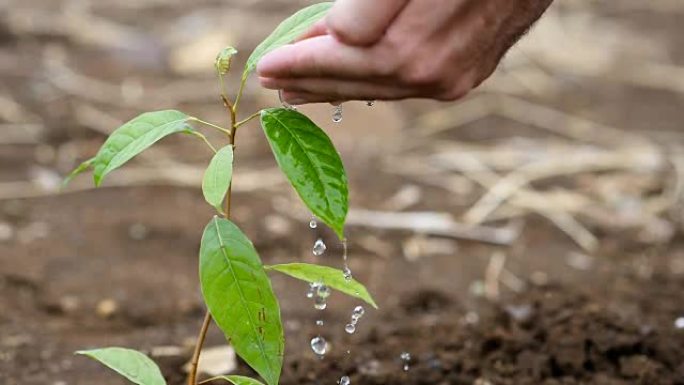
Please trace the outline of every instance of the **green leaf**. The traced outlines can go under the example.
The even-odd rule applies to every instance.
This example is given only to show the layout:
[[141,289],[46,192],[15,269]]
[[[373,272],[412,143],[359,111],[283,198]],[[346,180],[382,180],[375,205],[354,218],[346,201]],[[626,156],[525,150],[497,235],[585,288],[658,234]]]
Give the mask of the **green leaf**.
[[325,16],[334,3],[332,2],[321,2],[307,7],[297,12],[285,20],[276,28],[272,34],[256,47],[248,59],[243,76],[244,79],[255,69],[260,59],[268,53],[282,46],[290,43],[302,34],[314,24]]
[[279,306],[268,277],[253,245],[237,226],[228,220],[215,217],[206,227],[202,238],[200,252],[200,280],[204,299],[214,319],[229,340],[239,356],[248,364],[270,385],[277,385],[281,373],[284,347],[284,338]]
[[344,238],[344,225],[348,209],[348,190],[346,173],[339,155],[326,133],[304,115],[294,110],[282,108],[262,110],[261,123],[279,166],[308,208],[319,218],[334,230],[340,238]]
[[116,347],[107,348],[75,352],[78,355],[83,355],[92,358],[118,373],[135,384],[142,385],[165,385],[166,383],[158,366],[152,360],[142,353],[133,350]]
[[270,266],[266,266],[266,269],[281,272],[294,278],[313,283],[320,283],[353,297],[361,299],[372,306],[377,309],[377,305],[365,287],[355,279],[347,280],[342,271],[330,267],[303,263],[292,263]]
[[225,198],[231,183],[233,168],[233,145],[228,145],[217,152],[210,162],[208,167],[205,172],[202,184],[202,190],[206,201],[221,212],[221,205]]
[[235,385],[263,385],[261,382],[255,379],[248,377],[236,375],[231,375],[227,376],[221,376],[213,378],[203,382],[210,382],[218,380],[224,380],[229,382]]
[[229,46],[220,51],[216,58],[215,65],[216,70],[219,75],[224,75],[228,73],[231,67],[232,57],[239,52],[233,47]]
[[84,172],[88,170],[93,164],[95,160],[94,156],[93,158],[87,160],[83,162],[77,167],[66,177],[64,179],[62,183],[62,187],[66,187],[75,177]]
[[187,122],[192,119],[182,112],[173,110],[165,110],[145,113],[126,123],[114,131],[100,149],[93,162],[95,185],[99,186],[107,174],[121,166],[163,138],[174,133],[193,131]]

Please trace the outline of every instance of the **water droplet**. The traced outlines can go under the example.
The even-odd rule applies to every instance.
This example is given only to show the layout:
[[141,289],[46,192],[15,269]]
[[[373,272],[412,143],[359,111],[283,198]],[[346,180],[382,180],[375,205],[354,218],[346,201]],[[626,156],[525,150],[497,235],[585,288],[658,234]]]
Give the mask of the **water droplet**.
[[342,376],[338,382],[339,385],[350,385],[351,381],[349,376]]
[[403,362],[403,369],[404,371],[408,371],[409,369],[409,364],[411,360],[411,356],[410,353],[406,352],[402,352],[400,356],[400,357]]
[[330,296],[331,292],[330,288],[324,285],[320,285],[317,289],[317,296],[321,298],[326,299]]
[[314,218],[312,218],[309,223],[309,227],[312,229],[316,229],[318,225],[317,220]]
[[354,334],[356,330],[356,326],[354,323],[350,323],[345,326],[345,331],[349,334]]
[[334,123],[340,123],[343,119],[343,113],[342,106],[340,105],[335,107],[333,111],[332,119]]
[[355,317],[359,318],[363,317],[365,313],[365,308],[364,310],[363,306],[357,306],[353,311],[352,316],[357,316]]
[[343,274],[346,281],[348,282],[352,280],[353,278],[353,276],[351,270],[348,266],[345,266],[343,270]]
[[312,349],[314,353],[320,356],[325,355],[328,349],[328,344],[326,340],[322,337],[321,336],[317,336],[312,339],[310,344]]
[[369,100],[371,101],[367,101],[366,104],[369,107],[373,107],[375,103],[375,101],[373,100]]
[[316,283],[310,283],[309,285],[309,289],[306,294],[307,298],[313,298],[315,293],[316,293],[318,288],[320,285]]
[[316,323],[317,326],[322,326],[324,325],[324,321],[322,320],[317,320]]
[[285,108],[296,111],[297,109],[295,106],[291,105],[285,101],[284,100],[282,96],[282,90],[278,90],[278,94],[281,105]]
[[326,298],[321,298],[323,297],[316,296],[315,300],[314,301],[314,308],[318,310],[325,310],[327,307],[327,303]]
[[327,247],[323,240],[319,238],[314,244],[313,249],[313,254],[316,256],[320,256],[324,254],[327,249]]
[[352,272],[348,265],[348,243],[346,238],[342,240],[343,254],[343,266],[344,264],[343,273],[344,277],[347,282],[351,281],[353,277]]
[[684,317],[680,317],[676,319],[674,324],[676,329],[684,329]]

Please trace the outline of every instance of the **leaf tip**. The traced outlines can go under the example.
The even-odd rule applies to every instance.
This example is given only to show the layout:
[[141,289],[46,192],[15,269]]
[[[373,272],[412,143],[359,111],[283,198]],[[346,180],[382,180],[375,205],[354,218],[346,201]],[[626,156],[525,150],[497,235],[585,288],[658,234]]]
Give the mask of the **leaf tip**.
[[340,241],[344,241],[346,238],[345,234],[344,233],[344,224],[342,224],[334,227],[333,230],[336,234],[340,240]]
[[379,308],[379,307],[373,298],[369,296],[369,304],[376,310],[380,309]]

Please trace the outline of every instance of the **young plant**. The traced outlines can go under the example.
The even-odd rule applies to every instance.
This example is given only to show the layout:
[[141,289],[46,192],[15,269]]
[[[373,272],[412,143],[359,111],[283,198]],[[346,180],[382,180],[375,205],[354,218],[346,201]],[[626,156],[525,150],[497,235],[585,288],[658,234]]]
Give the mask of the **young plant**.
[[[245,84],[261,57],[274,49],[292,41],[327,13],[333,3],[324,2],[303,9],[286,20],[252,52],[247,61],[235,99],[231,100],[225,91],[224,76],[230,71],[232,59],[238,52],[230,46],[219,53],[215,65],[220,82],[221,98],[230,116],[230,127],[221,127],[176,110],[169,110],[144,113],[115,130],[94,157],[81,164],[66,180],[92,168],[95,184],[99,186],[109,174],[160,140],[173,134],[188,134],[201,139],[214,154],[204,175],[202,188],[205,199],[219,214],[210,220],[204,231],[199,252],[199,266],[201,289],[208,311],[198,337],[188,378],[188,385],[197,385],[197,366],[208,327],[213,319],[241,358],[260,375],[267,385],[278,385],[283,362],[284,338],[279,305],[266,271],[279,272],[304,281],[325,285],[377,307],[366,288],[340,270],[322,266],[300,263],[271,266],[264,266],[254,246],[237,225],[230,221],[232,173],[236,135],[242,126],[258,116],[278,165],[304,203],[316,217],[329,226],[342,240],[348,207],[347,177],[339,155],[325,132],[303,114],[289,108],[266,108],[239,121],[239,107]],[[77,352],[96,360],[138,385],[164,385],[165,381],[158,367],[144,354],[124,348],[113,347]],[[226,144],[220,148],[212,144],[199,128],[216,129],[225,136]],[[237,385],[257,385],[260,381],[240,376],[227,376],[219,378]]]

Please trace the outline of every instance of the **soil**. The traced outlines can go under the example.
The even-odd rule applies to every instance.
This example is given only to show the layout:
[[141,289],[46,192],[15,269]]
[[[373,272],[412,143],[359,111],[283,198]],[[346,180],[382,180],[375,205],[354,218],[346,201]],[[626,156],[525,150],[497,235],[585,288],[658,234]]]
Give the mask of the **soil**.
[[[287,344],[282,385],[333,384],[343,375],[350,375],[352,385],[395,384],[520,384],[569,385],[684,384],[684,327],[677,327],[677,319],[684,317],[684,242],[678,210],[665,217],[673,227],[673,236],[659,243],[641,242],[627,232],[593,229],[602,246],[590,257],[546,219],[527,215],[521,235],[509,246],[496,246],[469,241],[438,238],[441,252],[409,255],[405,245],[425,238],[408,232],[349,228],[351,266],[356,278],[367,284],[381,308],[367,311],[354,336],[343,332],[356,302],[334,293],[326,312],[315,312],[305,297],[306,285],[280,276],[272,277],[283,311]],[[73,357],[73,351],[92,347],[125,346],[147,351],[161,365],[170,385],[184,384],[184,369],[204,313],[197,282],[197,253],[201,231],[213,214],[197,189],[160,183],[0,200],[0,385],[120,385],[126,383],[87,359]],[[91,11],[100,18],[145,32],[156,50],[140,52],[96,45],[103,40],[74,38],[68,29],[49,30],[50,25],[14,23],[0,14],[0,92],[18,102],[29,122],[40,121],[45,129],[36,142],[5,145],[0,131],[0,189],[46,171],[62,175],[79,160],[91,156],[104,137],[92,128],[106,119],[125,119],[140,111],[136,103],[102,99],[98,94],[112,95],[112,89],[67,89],[56,86],[49,62],[63,60],[75,72],[109,83],[123,94],[142,86],[148,99],[161,97],[156,91],[171,83],[191,96],[174,106],[218,122],[226,116],[205,85],[214,80],[198,73],[181,73],[159,58],[170,56],[179,29],[197,30],[220,17],[238,24],[235,46],[252,47],[280,19],[305,1],[196,1],[192,11],[173,0],[146,3],[97,0]],[[406,210],[449,212],[458,218],[484,191],[460,195],[387,170],[387,160],[421,141],[414,134],[416,117],[445,105],[419,102],[348,105],[343,123],[329,130],[344,158],[350,179],[352,207],[389,211],[388,198],[406,186],[418,187],[423,195]],[[684,143],[680,130],[684,115],[682,94],[619,84],[604,79],[558,76],[564,91],[530,100],[630,131],[648,131],[672,145]],[[287,213],[300,206],[288,186],[279,179],[268,187],[234,193],[234,219],[253,240],[265,263],[312,261],[311,244],[320,235],[330,247],[325,257],[315,261],[339,267],[340,246],[328,230],[310,231],[308,222]],[[671,13],[623,11],[618,1],[595,9],[616,24],[667,40],[673,62],[680,59],[684,42]],[[431,138],[442,143],[452,140],[481,144],[512,136],[535,138],[542,136],[535,127],[489,116]],[[236,174],[267,170],[275,166],[257,126],[239,133]],[[486,300],[481,285],[493,254],[506,254],[506,270],[518,281],[499,287],[499,295]],[[24,11],[56,15],[88,1],[13,0],[8,15]],[[199,145],[173,138],[162,144],[174,160],[199,165],[208,158]],[[245,98],[246,108],[275,102],[275,97],[250,85]],[[309,340],[319,333],[330,341],[331,350],[322,361],[311,352]],[[320,121],[330,120],[330,106],[304,109]],[[212,326],[207,343],[210,348],[226,344],[221,332]],[[9,110],[0,109],[0,124],[17,124]],[[406,372],[400,355],[406,351],[411,357]],[[93,108],[107,114],[90,117]],[[251,373],[241,362],[237,372]]]

